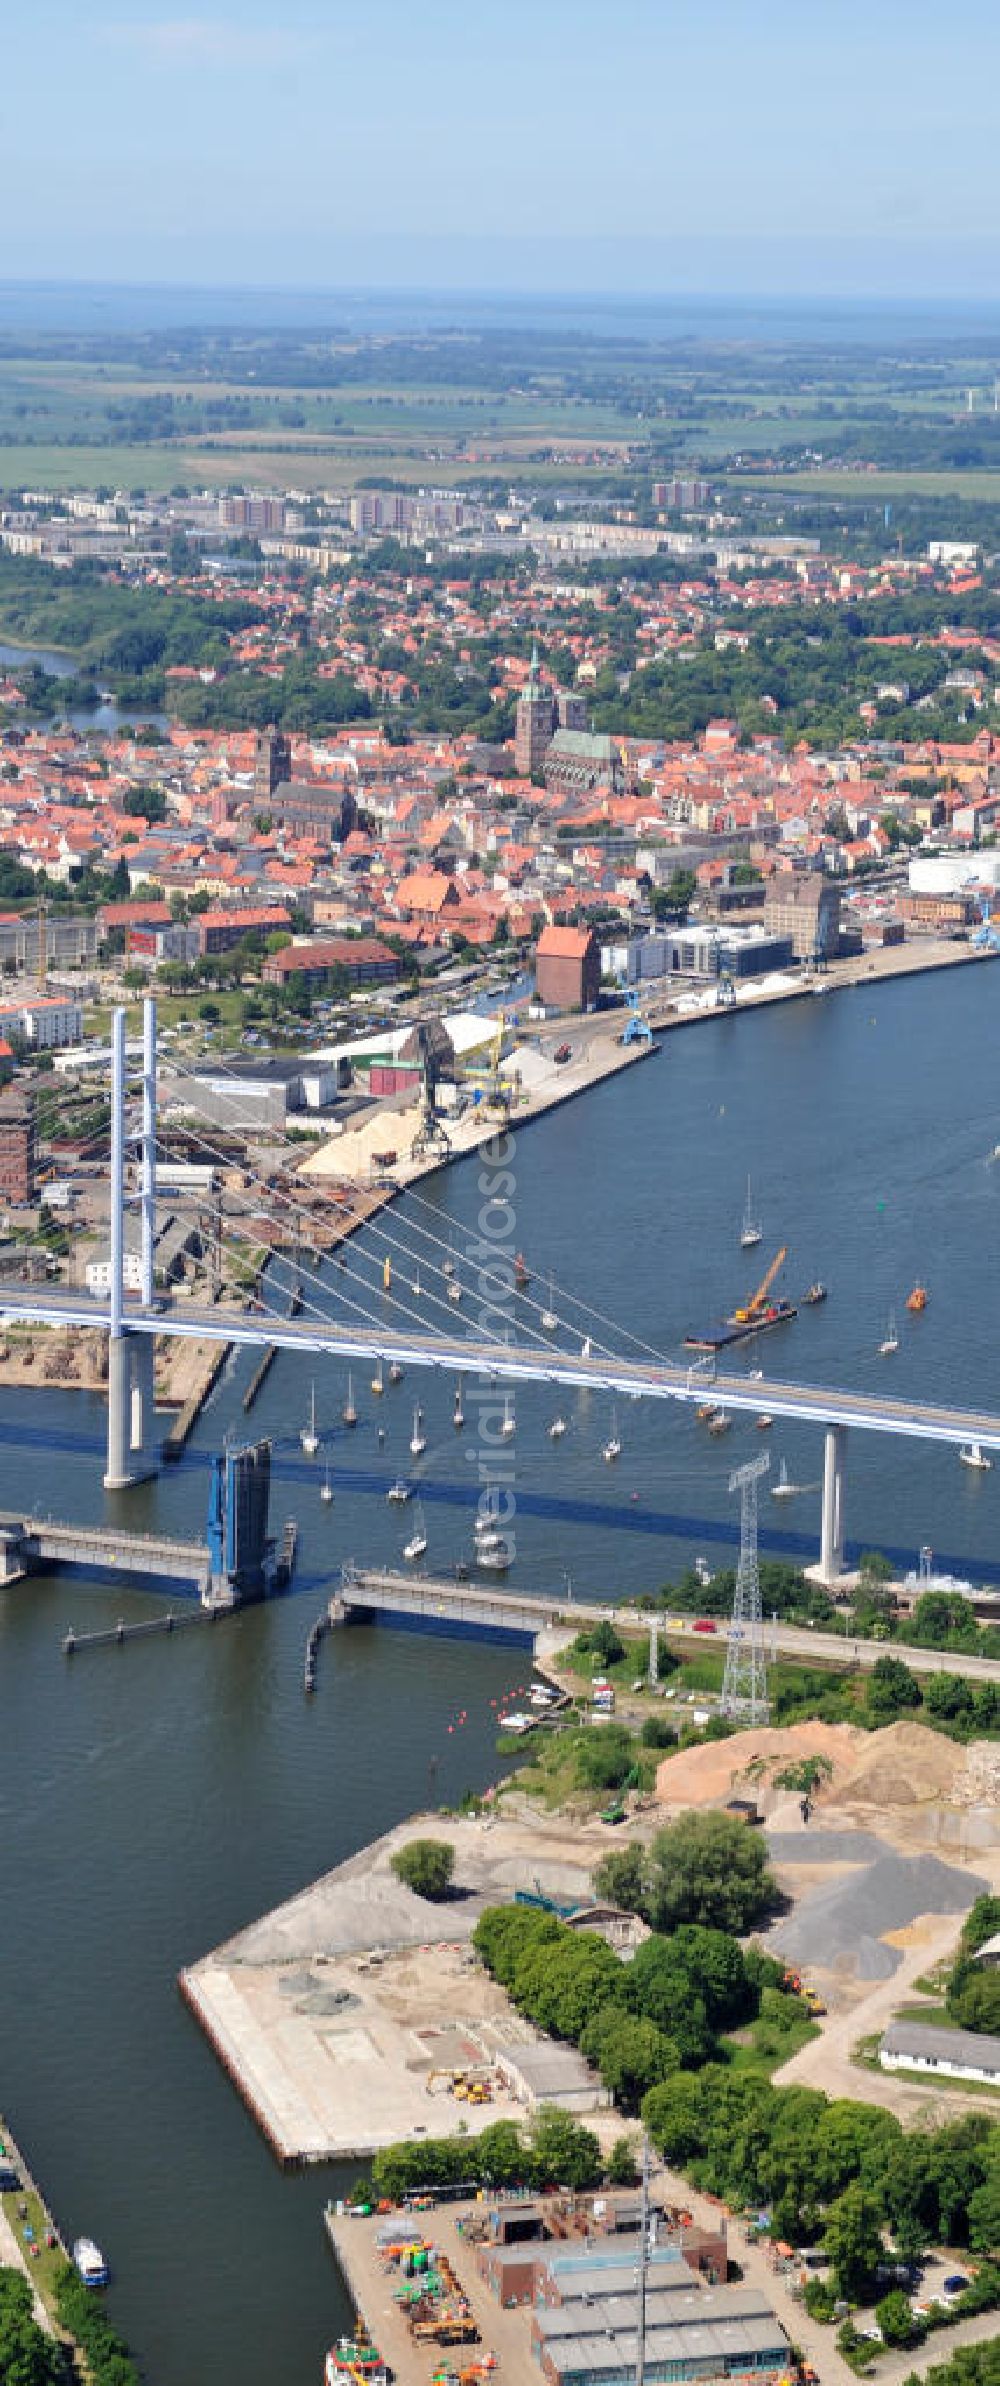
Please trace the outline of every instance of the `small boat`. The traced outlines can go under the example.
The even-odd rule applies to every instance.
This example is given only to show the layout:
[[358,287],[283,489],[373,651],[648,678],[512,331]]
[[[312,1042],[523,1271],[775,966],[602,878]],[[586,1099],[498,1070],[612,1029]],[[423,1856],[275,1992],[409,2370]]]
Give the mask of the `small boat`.
[[358,1419],[357,1410],[354,1403],[352,1377],[349,1372],[348,1380],[347,1397],[342,1410],[342,1421],[346,1427],[356,1427]]
[[478,1510],[475,1517],[473,1527],[474,1536],[477,1541],[496,1538],[498,1530],[496,1515],[488,1509],[485,1513]]
[[391,1289],[392,1279],[392,1265],[391,1256],[387,1255],[384,1260],[383,1265],[383,1289],[387,1292]]
[[696,1419],[701,1422],[709,1423],[717,1413],[718,1404],[713,1402],[707,1402],[700,1405],[696,1411]]
[[397,1478],[390,1487],[387,1493],[387,1499],[390,1504],[404,1504],[408,1502],[411,1496],[410,1486],[401,1478]]
[[771,1429],[774,1421],[773,1416],[769,1413],[763,1412],[758,1415],[756,1421],[757,1429],[763,1432]]
[[324,2386],[391,2386],[391,2372],[360,2322],[355,2338],[343,2338],[327,2352],[324,2368]]
[[959,1454],[960,1461],[969,1468],[979,1471],[989,1471],[992,1466],[992,1459],[983,1452],[979,1443],[975,1441],[960,1447]]
[[613,1409],[611,1433],[602,1450],[602,1456],[605,1462],[614,1463],[621,1454],[622,1446],[618,1431],[617,1416],[617,1410]]
[[548,1305],[541,1313],[541,1327],[547,1332],[554,1332],[558,1324],[558,1318],[554,1308],[554,1279],[550,1276]]
[[310,1456],[316,1455],[319,1445],[319,1437],[316,1427],[315,1400],[315,1387],[313,1382],[311,1386],[309,1421],[300,1431],[300,1441],[303,1452]]
[[530,1713],[523,1711],[514,1711],[499,1718],[499,1729],[516,1736],[524,1736],[535,1727],[535,1719]]
[[384,1380],[383,1363],[381,1357],[377,1361],[375,1373],[371,1380],[371,1391],[375,1396],[380,1397],[384,1394],[385,1385]]
[[512,1563],[512,1554],[508,1544],[502,1535],[496,1534],[481,1538],[476,1542],[475,1562],[480,1569],[498,1572],[506,1572]]
[[411,1291],[414,1297],[421,1297],[421,1285],[418,1269],[411,1284]]
[[442,1263],[442,1272],[446,1278],[451,1278],[455,1272],[455,1260],[453,1250],[451,1250]]
[[531,1276],[522,1252],[516,1252],[513,1264],[513,1278],[515,1290],[522,1291],[526,1290],[531,1281]]
[[500,1428],[500,1437],[508,1440],[514,1436],[516,1429],[516,1421],[512,1409],[509,1395],[505,1395],[504,1404],[504,1413]]
[[763,1368],[753,1368],[746,1371],[748,1380],[753,1381],[759,1381],[763,1380]]
[[920,1313],[926,1308],[928,1296],[926,1288],[923,1284],[917,1283],[907,1297],[906,1304],[907,1310],[913,1313]]
[[773,1499],[784,1500],[796,1496],[799,1487],[789,1480],[786,1461],[782,1458],[778,1481],[769,1485],[770,1495]]
[[388,1380],[391,1385],[396,1385],[403,1380],[404,1370],[400,1362],[394,1360],[389,1363]]
[[105,2257],[94,2241],[82,2235],[72,2245],[72,2261],[82,2282],[90,2288],[103,2287],[108,2283],[109,2272]]
[[885,1333],[879,1345],[879,1355],[891,1355],[898,1350],[899,1342],[895,1316],[894,1312],[890,1312]]
[[748,1174],[746,1202],[740,1234],[740,1245],[744,1250],[756,1247],[762,1241],[762,1228],[753,1211],[751,1191],[751,1181]]
[[706,1589],[711,1583],[713,1578],[711,1569],[704,1557],[698,1555],[694,1561],[694,1571],[700,1586]]
[[717,1408],[707,1421],[707,1430],[714,1435],[720,1435],[729,1430],[732,1420],[730,1414],[721,1408]]
[[427,1444],[422,1429],[422,1412],[419,1405],[414,1408],[413,1421],[413,1429],[409,1446],[411,1454],[416,1457],[420,1455],[426,1450]]
[[447,1288],[447,1299],[454,1304],[460,1303],[462,1299],[462,1288],[457,1276],[453,1275],[449,1280]]
[[404,1547],[403,1556],[408,1563],[416,1562],[426,1553],[428,1542],[422,1511],[418,1502],[413,1532]]
[[331,1504],[334,1496],[331,1483],[329,1467],[327,1467],[322,1485],[320,1489],[320,1499],[323,1504]]
[[592,1347],[590,1337],[586,1337],[581,1345],[580,1356],[583,1358],[589,1358],[592,1354]]
[[817,1280],[808,1288],[803,1297],[803,1305],[819,1305],[828,1298],[828,1288],[821,1280]]
[[465,1417],[460,1381],[456,1387],[452,1422],[455,1429],[460,1430],[464,1429]]
[[550,1439],[556,1440],[562,1437],[567,1431],[567,1422],[561,1413],[555,1416],[550,1423],[547,1430]]

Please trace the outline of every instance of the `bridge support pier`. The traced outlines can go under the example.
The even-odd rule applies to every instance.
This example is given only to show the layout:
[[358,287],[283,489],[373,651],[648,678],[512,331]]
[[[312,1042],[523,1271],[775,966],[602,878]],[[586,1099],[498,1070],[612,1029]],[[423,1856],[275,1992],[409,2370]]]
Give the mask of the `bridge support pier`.
[[827,1425],[825,1437],[819,1578],[825,1584],[835,1584],[845,1572],[844,1549],[844,1524],[847,1428],[842,1425]]
[[106,1490],[127,1490],[156,1472],[155,1458],[145,1448],[153,1417],[152,1337],[124,1333],[109,1340],[107,1465],[103,1483]]

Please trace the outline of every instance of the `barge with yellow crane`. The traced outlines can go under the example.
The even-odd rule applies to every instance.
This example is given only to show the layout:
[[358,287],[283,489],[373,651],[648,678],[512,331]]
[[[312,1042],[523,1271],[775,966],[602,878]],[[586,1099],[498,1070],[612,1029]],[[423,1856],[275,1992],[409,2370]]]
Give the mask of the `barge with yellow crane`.
[[795,1304],[781,1296],[772,1297],[772,1287],[787,1257],[787,1247],[782,1245],[755,1291],[719,1327],[700,1332],[691,1332],[685,1336],[685,1347],[703,1351],[716,1352],[737,1345],[761,1332],[770,1330],[795,1318],[797,1311]]

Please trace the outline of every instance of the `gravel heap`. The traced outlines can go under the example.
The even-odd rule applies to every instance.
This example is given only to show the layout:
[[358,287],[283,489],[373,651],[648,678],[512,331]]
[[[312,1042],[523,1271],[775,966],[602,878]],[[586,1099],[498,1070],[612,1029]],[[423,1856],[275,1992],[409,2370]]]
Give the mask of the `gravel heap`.
[[882,1933],[901,1929],[923,1915],[963,1915],[989,1883],[930,1854],[905,1857],[887,1853],[805,1898],[795,1912],[771,1931],[769,1945],[795,1967],[845,1965],[855,1969],[860,1980],[889,1979],[900,1963],[901,1951],[885,1944]]

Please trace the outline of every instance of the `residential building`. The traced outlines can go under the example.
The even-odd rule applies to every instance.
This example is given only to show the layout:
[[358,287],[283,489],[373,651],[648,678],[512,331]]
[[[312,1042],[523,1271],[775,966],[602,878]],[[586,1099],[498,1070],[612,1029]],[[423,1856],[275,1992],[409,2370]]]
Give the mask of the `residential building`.
[[81,1006],[73,1000],[39,996],[19,1003],[7,1004],[0,1002],[0,1035],[9,1039],[14,1047],[21,1046],[36,1050],[49,1050],[81,1043],[83,1039],[83,1016]]
[[268,957],[263,966],[262,976],[265,983],[281,987],[291,982],[314,986],[322,985],[330,971],[342,970],[354,986],[392,982],[399,975],[400,963],[392,949],[377,939],[342,937],[296,941]]
[[940,2077],[961,2079],[994,2086],[1000,2083],[1000,2037],[918,2023],[895,2021],[885,2032],[879,2045],[879,2063],[886,2070],[914,2070]]

